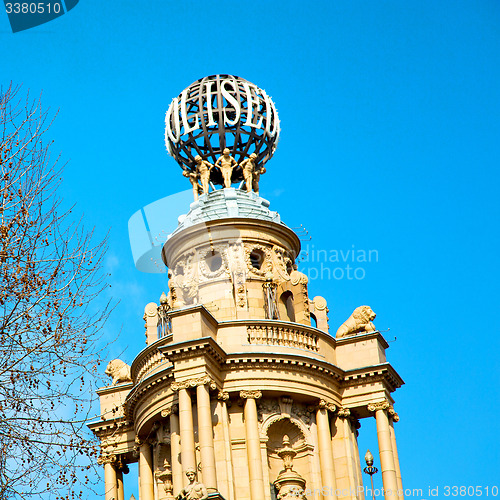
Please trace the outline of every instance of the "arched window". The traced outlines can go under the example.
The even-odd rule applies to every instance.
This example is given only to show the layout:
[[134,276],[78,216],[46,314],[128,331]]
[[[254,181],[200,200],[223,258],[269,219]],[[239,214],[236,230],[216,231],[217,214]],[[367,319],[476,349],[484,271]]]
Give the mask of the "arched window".
[[280,319],[287,321],[295,322],[295,316],[293,296],[292,292],[286,291],[281,294],[279,302],[279,309]]
[[317,327],[317,320],[316,316],[312,313],[310,313],[311,322],[311,326],[315,327],[316,329]]

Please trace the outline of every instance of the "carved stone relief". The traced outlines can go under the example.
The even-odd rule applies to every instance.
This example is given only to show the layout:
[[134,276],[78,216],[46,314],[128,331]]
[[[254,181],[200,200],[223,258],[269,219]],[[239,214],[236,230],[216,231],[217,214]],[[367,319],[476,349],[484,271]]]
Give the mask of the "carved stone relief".
[[242,243],[239,239],[230,243],[227,252],[227,259],[230,276],[233,286],[236,308],[247,308],[246,283],[247,268],[245,261],[244,248]]

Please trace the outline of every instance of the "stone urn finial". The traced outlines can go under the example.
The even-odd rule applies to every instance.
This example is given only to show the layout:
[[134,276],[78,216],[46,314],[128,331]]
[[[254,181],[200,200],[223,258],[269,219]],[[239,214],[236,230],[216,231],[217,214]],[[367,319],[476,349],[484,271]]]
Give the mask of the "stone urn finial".
[[285,435],[283,437],[283,447],[276,452],[279,457],[283,460],[284,470],[281,471],[274,483],[274,485],[278,493],[277,498],[279,500],[286,500],[290,499],[299,500],[306,500],[304,492],[306,483],[305,479],[293,470],[293,460],[298,453],[291,447],[289,436]]
[[293,466],[293,458],[298,454],[290,445],[290,440],[288,436],[284,434],[283,441],[283,448],[277,451],[278,456],[283,460],[285,471],[290,471]]

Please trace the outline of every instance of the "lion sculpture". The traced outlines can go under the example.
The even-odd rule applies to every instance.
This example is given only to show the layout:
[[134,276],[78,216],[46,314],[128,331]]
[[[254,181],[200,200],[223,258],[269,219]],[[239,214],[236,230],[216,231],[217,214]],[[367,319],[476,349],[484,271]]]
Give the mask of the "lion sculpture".
[[376,315],[369,306],[361,306],[356,308],[350,317],[341,325],[336,334],[336,338],[340,338],[355,334],[376,331],[376,329],[372,321],[375,319]]
[[105,371],[105,374],[109,376],[113,379],[112,385],[116,385],[120,382],[132,382],[131,374],[131,370],[129,365],[119,359],[114,359],[109,362]]

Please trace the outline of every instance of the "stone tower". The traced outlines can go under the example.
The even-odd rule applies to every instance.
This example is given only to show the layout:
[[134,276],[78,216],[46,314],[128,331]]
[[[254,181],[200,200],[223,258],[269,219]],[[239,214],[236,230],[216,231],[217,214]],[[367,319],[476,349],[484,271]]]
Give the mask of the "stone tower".
[[[269,500],[344,498],[364,500],[361,465],[357,439],[360,419],[375,416],[384,489],[388,499],[404,499],[393,424],[398,419],[391,394],[404,383],[384,355],[388,344],[372,323],[375,315],[369,307],[361,305],[333,336],[329,329],[327,301],[322,297],[309,298],[307,277],[294,264],[300,251],[300,240],[259,195],[254,183],[247,190],[249,173],[240,186],[214,189],[215,181],[225,181],[210,169],[211,192],[203,189],[202,172],[194,167],[188,171],[196,195],[188,213],[179,218],[179,225],[163,245],[162,258],[169,270],[168,295],[145,307],[146,348],[137,355],[130,367],[118,360],[111,361],[106,372],[113,377],[113,385],[100,389],[101,419],[89,425],[101,441],[101,462],[104,466],[106,500],[124,500],[123,477],[129,463],[138,461],[140,500],[190,499]],[[237,180],[239,165],[232,167],[232,181]]]

